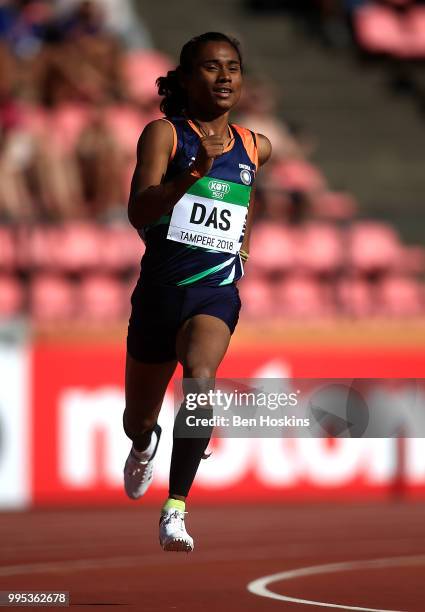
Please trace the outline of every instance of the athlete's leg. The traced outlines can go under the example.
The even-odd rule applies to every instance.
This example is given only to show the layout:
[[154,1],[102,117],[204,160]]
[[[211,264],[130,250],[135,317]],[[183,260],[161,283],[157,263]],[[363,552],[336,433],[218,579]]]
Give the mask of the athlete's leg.
[[124,429],[127,436],[133,441],[135,450],[141,451],[148,447],[153,429],[156,424],[166,389],[178,362],[173,360],[162,363],[146,363],[135,360],[127,351],[125,379],[125,399],[126,403],[123,418]]
[[[223,358],[230,342],[231,334],[228,326],[219,318],[204,314],[200,314],[192,317],[183,324],[178,333],[176,347],[178,359],[182,365],[184,378],[196,379],[191,386],[191,392],[207,392],[213,385],[217,369]],[[184,500],[187,495],[192,484],[201,460],[209,441],[209,436],[201,438],[183,438],[174,436],[170,472],[170,497],[177,499]]]

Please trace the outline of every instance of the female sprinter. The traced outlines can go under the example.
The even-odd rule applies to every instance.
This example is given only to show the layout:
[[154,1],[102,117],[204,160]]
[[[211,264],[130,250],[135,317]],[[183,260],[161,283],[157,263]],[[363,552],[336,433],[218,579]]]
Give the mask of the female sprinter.
[[[222,34],[211,32],[192,39],[183,47],[178,68],[157,80],[159,95],[163,96],[161,108],[166,118],[154,121],[146,126],[137,145],[137,163],[132,181],[128,213],[130,221],[146,243],[146,251],[141,263],[141,274],[131,298],[132,311],[128,327],[126,373],[126,405],[123,418],[125,434],[134,442],[124,468],[125,491],[130,498],[137,499],[145,493],[152,479],[154,458],[161,433],[157,420],[166,389],[179,361],[182,365],[184,379],[194,379],[201,385],[214,379],[236,325],[241,304],[236,283],[243,274],[243,260],[247,260],[252,214],[250,195],[257,168],[267,161],[271,153],[271,143],[263,136],[229,123],[229,113],[240,98],[242,82],[242,59],[238,42]],[[193,551],[193,540],[186,531],[184,521],[185,501],[209,441],[209,437],[187,438],[177,436],[175,425],[170,473],[169,496],[162,509],[159,529],[160,545],[167,551]]]

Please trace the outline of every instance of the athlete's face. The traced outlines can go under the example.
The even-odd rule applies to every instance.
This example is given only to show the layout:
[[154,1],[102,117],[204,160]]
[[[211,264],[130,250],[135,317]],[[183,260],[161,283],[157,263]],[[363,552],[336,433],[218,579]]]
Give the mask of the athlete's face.
[[242,80],[241,66],[237,51],[227,42],[208,42],[201,46],[197,56],[194,60],[192,71],[185,79],[184,86],[186,87],[190,108],[209,113],[222,113],[231,109],[239,100],[241,94]]

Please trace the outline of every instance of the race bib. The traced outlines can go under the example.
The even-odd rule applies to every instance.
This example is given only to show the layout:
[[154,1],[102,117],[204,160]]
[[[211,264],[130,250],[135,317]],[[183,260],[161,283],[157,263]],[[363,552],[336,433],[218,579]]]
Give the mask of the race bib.
[[241,238],[249,204],[250,192],[250,187],[236,183],[207,177],[203,177],[191,186],[187,193],[174,206],[168,230],[167,239],[194,246],[235,254],[239,251]]

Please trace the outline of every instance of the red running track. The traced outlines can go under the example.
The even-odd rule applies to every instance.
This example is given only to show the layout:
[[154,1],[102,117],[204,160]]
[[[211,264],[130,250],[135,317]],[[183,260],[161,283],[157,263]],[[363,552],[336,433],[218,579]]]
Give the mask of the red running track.
[[[257,578],[299,568],[361,560],[386,559],[383,567],[364,567],[296,577],[271,583],[268,588],[275,593],[298,599],[381,610],[397,610],[420,612],[425,611],[425,524],[423,503],[335,504],[319,504],[287,505],[283,500],[281,505],[193,506],[187,517],[188,529],[195,539],[196,550],[190,555],[164,552],[159,548],[157,537],[158,512],[140,502],[124,508],[44,510],[0,514],[0,590],[66,590],[70,592],[72,610],[110,610],[124,608],[143,611],[227,612],[252,611],[305,611],[332,609],[314,604],[296,603],[262,597],[248,591],[246,585]],[[398,562],[392,558],[412,556],[417,559]]]

